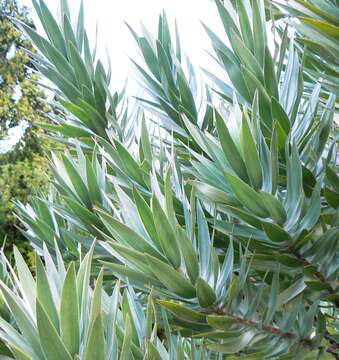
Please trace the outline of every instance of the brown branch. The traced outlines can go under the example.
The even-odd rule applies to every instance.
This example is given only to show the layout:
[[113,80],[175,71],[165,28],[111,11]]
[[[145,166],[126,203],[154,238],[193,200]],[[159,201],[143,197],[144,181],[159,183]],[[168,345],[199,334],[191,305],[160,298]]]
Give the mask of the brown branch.
[[[334,295],[335,299],[334,298],[334,303],[337,308],[339,308],[339,297],[336,290],[334,289],[326,278],[320,271],[316,271],[314,274],[318,279],[321,282],[326,286],[328,290],[331,295]],[[293,244],[289,243],[288,246],[289,249],[294,256],[300,260],[306,265],[304,266],[312,266],[314,265],[301,255],[301,254],[298,250],[294,248]]]
[[[219,308],[214,308],[215,312],[220,315],[225,315],[230,317],[241,324],[258,329],[261,325],[260,323],[253,320],[243,318],[243,317],[236,316],[232,314],[226,313],[223,309]],[[285,332],[281,330],[281,329],[275,326],[271,325],[264,325],[262,328],[265,332],[287,338],[293,338],[297,337],[297,335],[291,332]],[[310,339],[302,339],[302,343],[310,345],[311,341]]]
[[338,355],[336,350],[338,350],[339,349],[339,345],[337,341],[336,341],[327,331],[324,336],[324,337],[329,341],[330,345],[326,350],[326,352],[331,354],[332,355],[337,359],[339,359],[339,355]]
[[[228,316],[232,318],[237,322],[246,326],[258,329],[261,324],[253,320],[246,319],[242,317],[233,315],[233,314],[226,313],[224,309],[215,306],[214,311],[219,315],[224,315]],[[275,326],[271,325],[264,325],[262,328],[265,332],[274,335],[280,336],[287,339],[298,338],[297,334],[290,332],[284,332],[279,328]],[[339,345],[333,337],[332,337],[327,331],[323,337],[330,342],[330,346],[324,351],[334,356],[335,359],[339,359],[339,357],[336,351],[339,347]],[[308,338],[298,340],[302,346],[307,347],[312,347],[312,339]]]

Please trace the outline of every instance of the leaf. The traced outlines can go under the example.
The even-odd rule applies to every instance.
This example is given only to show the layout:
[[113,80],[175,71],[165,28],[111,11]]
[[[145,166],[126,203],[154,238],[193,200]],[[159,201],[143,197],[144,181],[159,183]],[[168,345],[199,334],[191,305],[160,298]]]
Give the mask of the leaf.
[[97,209],[97,211],[104,224],[114,237],[115,240],[121,244],[132,248],[137,251],[144,252],[148,253],[153,256],[163,258],[159,252],[146,240],[136,232],[131,229],[123,223],[115,219],[109,214],[101,210]]
[[303,278],[301,278],[291,285],[289,287],[279,294],[277,302],[278,304],[277,306],[279,307],[287,303],[297,296],[298,295],[307,287],[305,283]]
[[171,166],[168,166],[168,167],[165,174],[164,184],[165,200],[165,212],[169,223],[174,230],[175,228],[176,222],[175,213],[173,205],[173,194],[171,178],[172,174],[172,170]]
[[132,264],[141,270],[144,274],[149,276],[152,277],[153,273],[153,271],[149,268],[148,263],[144,261],[143,257],[143,253],[122,245],[120,245],[117,243],[110,242],[109,244],[102,244],[108,251],[112,253],[112,249],[114,250],[113,254],[116,258],[117,257],[116,253],[122,257],[125,261],[128,264]]
[[198,192],[202,197],[207,198],[211,201],[217,203],[225,204],[233,206],[238,206],[239,204],[233,197],[225,192],[207,184],[203,182],[192,180],[191,180],[187,182],[195,187]]
[[162,300],[157,300],[156,303],[159,304],[164,307],[172,313],[177,317],[187,321],[196,322],[200,322],[205,323],[206,321],[206,315],[197,311],[188,308],[181,304],[172,301]]
[[260,192],[260,195],[263,202],[266,208],[269,212],[272,219],[280,225],[282,225],[285,223],[287,216],[286,212],[283,206],[279,200],[277,198],[270,194],[266,192]]
[[52,44],[66,57],[66,48],[64,39],[61,31],[56,21],[50,11],[46,5],[43,0],[39,0],[40,8],[36,1],[33,1],[33,4],[36,10],[42,24]]
[[216,295],[214,291],[208,283],[203,279],[199,277],[198,277],[196,282],[197,296],[200,306],[204,308],[207,308],[214,304],[216,300]]
[[97,176],[93,169],[93,167],[91,163],[87,158],[86,160],[86,172],[88,188],[89,196],[91,200],[91,203],[100,203],[102,202],[102,198],[101,191],[98,181]]
[[105,353],[105,344],[104,331],[104,327],[101,314],[98,314],[93,324],[90,329],[86,345],[84,352],[84,360],[91,360],[95,359],[102,360],[106,360]]
[[145,332],[146,334],[146,338],[149,339],[151,337],[152,333],[152,326],[154,319],[154,305],[152,297],[152,290],[148,296],[147,300],[146,317],[146,328]]
[[74,357],[79,351],[80,334],[79,321],[79,311],[78,296],[76,284],[75,264],[72,262],[69,267],[67,271],[61,296],[60,313],[60,323],[61,337],[64,343],[70,354]]
[[324,21],[318,19],[306,17],[304,16],[300,16],[299,18],[302,22],[315,28],[321,32],[333,37],[337,39],[339,39],[339,26],[334,25]]
[[243,1],[239,0],[236,1],[239,17],[240,27],[241,29],[242,37],[247,48],[253,51],[253,38],[251,26],[244,3]]
[[262,240],[266,242],[268,238],[264,232],[260,230],[246,225],[240,224],[236,224],[220,220],[216,220],[214,221],[215,225],[215,229],[219,231],[228,235],[232,235],[241,237],[245,237],[254,239],[258,240]]
[[150,267],[154,274],[163,284],[167,289],[175,293],[184,298],[189,299],[195,297],[196,293],[195,289],[179,271],[176,270],[171,267],[163,262],[155,258],[145,254],[146,259]]
[[263,72],[259,64],[256,59],[250,51],[236,34],[233,30],[231,30],[231,34],[230,41],[233,49],[240,59],[241,63],[242,64],[248,68],[255,76],[260,83],[264,82]]
[[225,315],[209,315],[208,314],[207,319],[208,324],[217,329],[227,331],[231,329],[232,325],[236,323],[236,319],[233,318],[233,317]]
[[278,88],[278,84],[275,71],[275,65],[269,49],[266,45],[265,52],[264,74],[265,84],[265,86],[267,90],[268,94],[269,94],[274,97],[278,98],[279,96]]
[[160,82],[160,75],[158,61],[157,57],[152,47],[145,37],[139,37],[138,40],[138,44],[144,58],[145,62],[152,73]]
[[[116,193],[118,197],[119,205],[121,211],[121,215],[124,223],[129,225],[130,229],[136,232],[141,236],[148,242],[149,239],[142,223],[139,218],[137,209],[134,203],[129,191],[125,192],[118,184],[115,184]],[[113,217],[110,215],[108,215],[108,219]]]
[[144,314],[141,309],[137,305],[134,299],[135,295],[134,290],[130,289],[129,291],[125,290],[123,294],[122,301],[122,311],[124,320],[126,321],[128,315],[131,320],[131,334],[132,342],[140,347],[139,340],[144,337],[144,327],[139,326],[138,320],[138,316],[144,318]]
[[339,193],[326,187],[324,191],[324,194],[325,198],[331,207],[335,208],[336,210],[339,206]]
[[77,280],[76,278],[77,285],[77,289],[79,300],[78,302],[79,306],[79,315],[83,318],[87,315],[89,298],[88,297],[88,290],[90,279],[90,274],[91,264],[93,256],[94,248],[96,245],[96,241],[93,241],[89,251],[87,253],[81,262],[77,275]]
[[[13,345],[8,345],[8,346],[15,357],[15,359],[20,360],[34,360],[34,358],[29,355],[26,353],[25,353],[19,348]],[[11,360],[13,359],[5,356],[4,357],[3,355],[3,360]]]
[[39,340],[37,329],[32,320],[25,311],[25,307],[21,300],[16,297],[12,291],[1,281],[0,284],[2,294],[14,318],[19,329],[22,334],[28,341],[36,354],[38,354],[40,358],[44,358],[43,357],[41,346]]
[[177,82],[180,93],[181,100],[184,108],[189,111],[190,117],[191,118],[196,122],[197,116],[197,112],[195,103],[194,98],[189,85],[184,74],[181,68],[178,72],[177,77]]
[[186,267],[187,272],[192,284],[195,284],[195,282],[199,274],[199,263],[196,251],[192,243],[186,234],[186,233],[183,229],[179,227],[178,229],[179,239],[179,244],[184,260]]
[[98,126],[95,121],[82,107],[75,104],[71,102],[60,100],[60,101],[64,107],[76,117],[85,127],[90,129],[96,133],[97,133],[102,136],[102,129],[97,127]]
[[214,339],[225,339],[238,338],[241,334],[241,332],[239,331],[214,331],[210,332],[207,332],[195,334],[194,333],[193,338],[197,338]]
[[252,19],[252,23],[254,42],[254,53],[256,58],[258,62],[261,66],[264,64],[266,40],[265,31],[266,22],[261,10],[260,8],[262,3],[261,0],[252,2],[252,8],[253,14]]
[[36,305],[37,313],[37,324],[39,332],[39,338],[44,352],[49,360],[58,360],[63,359],[68,360],[72,360],[72,357],[68,351],[66,347],[52,323],[46,312],[38,300]]
[[68,52],[69,55],[70,53],[70,44],[71,44],[76,47],[77,45],[76,40],[71,23],[70,22],[70,17],[66,14],[61,14],[62,23],[63,27],[63,33],[65,40],[66,45]]
[[90,327],[95,325],[94,324],[101,312],[102,306],[102,299],[103,293],[102,289],[103,283],[103,269],[101,269],[99,274],[96,279],[94,290],[92,294],[91,304],[89,318],[89,323]]
[[219,289],[225,286],[225,284],[228,284],[230,280],[233,271],[234,261],[234,253],[233,240],[231,236],[229,243],[226,255],[224,259],[224,261],[220,270],[220,275],[218,279],[216,287],[216,291],[219,292]]
[[285,207],[287,211],[288,217],[290,217],[290,214],[295,214],[294,217],[297,217],[299,214],[303,196],[302,183],[302,171],[301,162],[295,142],[293,142],[292,147],[292,151],[289,159],[287,165],[287,194],[285,203]]
[[177,242],[176,235],[168,220],[166,215],[163,210],[158,200],[154,194],[151,203],[154,222],[157,232],[158,237],[160,241],[162,248],[167,258],[174,267],[175,268],[179,268],[181,261],[179,248]]
[[37,254],[36,256],[36,285],[37,290],[36,297],[39,302],[45,309],[53,325],[58,332],[59,330],[59,318],[54,300],[50,286],[48,277],[46,273],[41,260]]
[[125,321],[125,332],[122,346],[119,360],[129,360],[130,358],[130,353],[131,339],[132,341],[131,334],[132,336],[131,329],[131,323],[129,315],[127,314]]
[[259,219],[248,211],[246,210],[226,205],[221,205],[223,206],[220,206],[219,210],[224,213],[230,214],[235,217],[244,221],[248,224],[259,229],[263,228],[262,227],[262,224],[260,219]]
[[265,206],[262,204],[260,194],[254,190],[239,178],[228,173],[224,173],[225,177],[232,189],[234,193],[242,204],[250,210],[256,215],[264,218],[270,216]]
[[148,358],[152,359],[153,360],[162,360],[162,358],[154,344],[152,344],[149,340],[147,343],[147,354]]
[[267,223],[263,223],[263,228],[265,232],[270,239],[275,242],[283,242],[291,240],[289,233],[287,233],[284,229],[279,226],[275,224],[266,222]]
[[116,149],[117,152],[121,161],[122,169],[126,174],[129,178],[130,177],[139,184],[144,186],[145,185],[144,180],[142,176],[142,172],[140,170],[139,164],[134,159],[124,145],[119,142],[120,141],[116,140],[114,142]]
[[281,45],[279,51],[279,58],[277,64],[277,72],[276,70],[277,76],[277,80],[280,81],[281,79],[281,75],[284,63],[284,59],[285,59],[288,42],[289,41],[288,34],[288,24],[286,24],[283,32],[281,36]]
[[77,194],[82,202],[86,207],[90,209],[91,207],[91,202],[89,194],[87,189],[81,176],[73,163],[67,156],[63,155],[62,157],[64,166]]
[[237,353],[242,350],[248,345],[255,335],[255,332],[251,330],[245,332],[240,336],[236,339],[232,338],[227,343],[224,339],[223,343],[218,344],[214,344],[206,345],[208,349],[226,354],[233,354]]
[[273,277],[271,285],[271,291],[268,298],[267,308],[267,312],[265,316],[265,323],[268,324],[272,321],[274,314],[277,309],[277,305],[279,290],[279,273],[275,272],[273,275]]
[[215,119],[217,127],[220,142],[225,156],[230,164],[232,168],[235,172],[242,180],[247,181],[248,179],[246,168],[245,164],[231,136],[223,119],[217,111],[215,111]]
[[82,85],[86,87],[91,91],[92,91],[92,81],[89,74],[88,73],[86,66],[80,55],[78,50],[72,42],[68,42],[68,44],[70,52],[70,59],[73,65],[73,68],[80,87],[82,86]]
[[308,338],[313,330],[313,325],[315,321],[316,316],[318,312],[319,306],[319,300],[313,303],[309,308],[303,320],[304,320],[302,325],[301,332],[301,336],[304,338]]
[[111,270],[115,275],[124,280],[127,280],[133,284],[142,285],[141,289],[142,288],[150,286],[159,287],[159,289],[162,285],[163,284],[156,279],[148,275],[143,272],[141,272],[131,269],[126,266],[102,261],[101,263]]
[[81,97],[80,91],[76,88],[72,82],[72,79],[66,78],[67,74],[62,74],[54,69],[53,67],[47,64],[44,66],[36,62],[32,61],[41,74],[47,77],[51,82],[57,86],[65,97],[71,101],[77,101],[77,99]]
[[76,81],[73,69],[63,54],[48,41],[37,33],[37,32],[25,24],[19,21],[19,26],[23,29],[38,49],[52,62],[58,71],[62,73],[75,82]]
[[181,52],[180,39],[177,23],[177,21],[175,21],[175,34],[176,50],[176,56],[179,61],[180,63],[181,61]]
[[338,192],[339,192],[339,177],[336,173],[334,169],[333,169],[329,166],[327,166],[326,171],[326,178],[331,186],[333,186],[335,191]]
[[271,192],[274,196],[277,190],[279,175],[279,155],[278,150],[279,152],[278,136],[276,123],[274,123],[271,139],[270,150],[270,156],[271,178]]
[[[249,90],[246,84],[244,77],[239,61],[235,56],[229,49],[226,48],[222,50],[218,49],[217,53],[232,83],[237,91],[237,98],[240,103],[244,103],[244,99],[250,101],[252,94],[250,94]],[[215,76],[211,77],[220,88],[222,90],[224,90],[224,97],[232,98],[233,92],[227,85],[225,89],[225,84],[220,79]]]
[[27,299],[34,314],[35,312],[36,290],[36,284],[32,275],[22,256],[18,250],[16,246],[14,246],[13,249],[15,260],[16,267],[17,269],[20,282],[23,288],[24,296],[28,298]]
[[150,141],[148,134],[148,130],[146,124],[144,116],[142,119],[141,130],[141,137],[140,139],[143,152],[145,159],[150,163],[148,164],[152,164],[152,149]]
[[309,208],[300,223],[300,230],[305,230],[303,229],[309,230],[313,229],[317,222],[321,214],[321,206],[320,187],[320,183],[317,183],[314,187],[309,204]]
[[227,0],[227,4],[225,1],[225,6],[221,1],[217,0],[214,2],[217,6],[218,11],[224,27],[226,33],[229,39],[231,36],[231,29],[240,36],[240,34],[237,26],[233,19],[235,19],[235,12],[233,8],[233,7],[228,0]]
[[199,261],[199,268],[200,266],[199,273],[203,276],[208,277],[210,272],[211,247],[211,240],[207,221],[203,210],[200,202],[197,201],[196,206],[196,220],[198,227],[198,234],[197,234]]
[[272,112],[273,120],[278,122],[284,131],[286,135],[289,134],[291,126],[289,118],[283,108],[275,97],[271,97],[272,107]]
[[161,249],[161,244],[158,238],[153,218],[152,212],[150,208],[145,200],[141,195],[139,191],[135,188],[133,188],[133,196],[134,202],[137,207],[138,212],[144,226],[147,232],[159,250]]
[[159,61],[160,68],[160,72],[162,76],[162,83],[167,82],[168,90],[167,92],[169,96],[169,93],[178,94],[178,90],[174,82],[173,75],[171,69],[171,65],[169,59],[169,57],[164,48],[162,44],[159,40],[156,40],[157,53]]
[[82,47],[84,39],[84,11],[83,0],[81,0],[78,17],[77,20],[77,24],[76,35],[78,46],[80,52],[82,51]]
[[247,85],[252,91],[253,97],[255,92],[257,89],[259,96],[259,107],[260,115],[262,116],[263,120],[267,126],[267,127],[271,128],[272,124],[272,114],[271,101],[269,96],[265,88],[259,80],[252,71],[247,68],[246,66],[242,65],[241,68],[243,72],[245,81]]
[[243,116],[241,130],[241,143],[244,156],[245,163],[248,175],[252,185],[256,190],[261,189],[263,180],[262,177],[262,168],[259,157],[258,151],[247,120],[247,116],[244,114]]

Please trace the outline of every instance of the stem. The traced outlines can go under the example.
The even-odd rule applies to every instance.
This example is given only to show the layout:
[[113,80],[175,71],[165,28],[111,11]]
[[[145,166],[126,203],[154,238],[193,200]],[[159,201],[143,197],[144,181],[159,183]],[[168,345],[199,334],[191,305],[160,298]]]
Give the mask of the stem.
[[339,359],[339,355],[336,352],[337,349],[339,349],[339,345],[333,337],[327,332],[326,332],[324,336],[328,341],[329,341],[330,345],[326,350],[326,352],[330,353],[332,355],[337,359]]
[[[253,320],[246,319],[232,314],[226,313],[223,309],[219,308],[214,308],[215,312],[220,315],[226,315],[232,318],[236,321],[240,323],[250,327],[257,328],[261,326],[261,324],[260,323]],[[275,326],[271,325],[264,325],[262,328],[265,332],[287,338],[293,338],[297,337],[297,335],[291,332],[284,332],[279,328]],[[310,345],[311,341],[310,339],[301,339],[302,343],[306,345]]]
[[[318,278],[318,280],[324,284],[327,288],[330,294],[335,296],[334,303],[337,308],[339,308],[339,298],[336,291],[331,285],[324,275],[319,271],[316,271],[314,275]],[[300,260],[303,261],[306,266],[308,266],[313,265],[313,264],[303,257],[299,251],[295,249],[291,243],[288,246],[292,254]]]
[[[258,329],[261,324],[253,320],[246,319],[232,314],[226,313],[224,309],[215,306],[214,311],[219,315],[226,315],[232,318],[239,323],[250,327]],[[271,325],[266,325],[261,328],[266,332],[273,335],[277,335],[287,339],[298,338],[297,334],[290,332],[284,332],[279,328],[275,326]],[[339,345],[331,335],[327,331],[323,337],[330,342],[330,346],[326,350],[326,352],[334,356],[335,359],[339,359],[339,355],[336,352],[337,349],[339,349]],[[300,339],[300,344],[304,347],[312,347],[312,341],[310,338]]]

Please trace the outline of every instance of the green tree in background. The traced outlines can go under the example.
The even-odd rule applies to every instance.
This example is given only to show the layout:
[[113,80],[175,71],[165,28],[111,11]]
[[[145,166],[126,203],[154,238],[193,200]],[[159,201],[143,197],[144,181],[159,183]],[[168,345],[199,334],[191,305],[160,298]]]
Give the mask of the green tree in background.
[[0,241],[2,242],[6,239],[6,249],[11,249],[13,243],[17,243],[24,252],[28,250],[28,245],[17,228],[17,220],[13,214],[14,200],[19,200],[26,203],[36,191],[44,188],[47,182],[46,171],[46,161],[43,156],[42,139],[38,136],[41,131],[34,125],[42,121],[49,109],[44,100],[44,94],[37,84],[38,76],[29,68],[30,60],[26,50],[33,51],[32,45],[14,26],[9,18],[16,18],[30,25],[27,8],[19,6],[16,0],[1,0],[0,5],[0,140],[7,135],[9,129],[15,126],[20,126],[24,128],[24,133],[19,142],[11,149],[3,149],[0,155]]

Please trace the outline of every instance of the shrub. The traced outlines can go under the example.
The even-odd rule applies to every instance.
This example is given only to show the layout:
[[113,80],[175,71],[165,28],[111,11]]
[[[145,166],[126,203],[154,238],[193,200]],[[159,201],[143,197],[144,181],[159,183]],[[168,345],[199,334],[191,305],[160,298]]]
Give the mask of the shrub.
[[[144,64],[134,62],[146,91],[132,110],[124,101],[124,92],[110,92],[110,73],[93,57],[83,25],[83,10],[81,6],[76,28],[72,29],[67,2],[61,2],[62,23],[57,24],[43,1],[33,2],[47,34],[47,39],[20,23],[42,54],[33,58],[37,68],[53,83],[61,104],[68,115],[49,127],[70,149],[61,156],[52,156],[51,169],[55,191],[46,198],[36,199],[31,206],[17,205],[28,238],[40,253],[48,253],[58,263],[73,259],[77,265],[70,265],[73,281],[72,292],[80,289],[74,285],[77,267],[81,273],[84,251],[93,254],[91,274],[108,293],[119,292],[119,281],[126,285],[126,301],[108,309],[124,309],[127,302],[133,315],[124,318],[125,339],[117,345],[114,358],[182,359],[227,358],[265,359],[332,358],[338,357],[338,220],[337,131],[333,119],[337,101],[328,81],[323,87],[321,79],[315,78],[301,60],[321,61],[302,46],[304,38],[296,38],[283,29],[290,3],[299,4],[298,11],[315,12],[338,11],[335,2],[327,2],[324,8],[309,2],[288,2],[283,11],[272,2],[266,9],[263,1],[223,3],[216,3],[229,45],[204,25],[213,45],[216,60],[225,71],[224,79],[207,72],[213,86],[201,89],[191,64],[183,55],[177,30],[173,40],[165,14],[160,15],[156,40],[144,28],[141,36],[131,28]],[[26,344],[42,346],[42,358],[53,358],[45,348],[47,329],[57,339],[63,339],[63,329],[51,319],[63,316],[59,301],[41,303],[38,295],[30,294],[39,311],[30,315],[33,323],[36,315],[39,338],[30,329],[31,341],[23,332],[7,289],[3,286],[3,294]],[[98,358],[110,358],[103,353],[119,334],[119,330],[99,325],[95,351]],[[266,23],[269,19],[279,38],[275,53],[271,55],[266,36]],[[71,356],[87,357],[79,345],[85,337],[76,335],[77,346],[68,351]],[[107,311],[97,306],[93,294],[92,306],[107,320]],[[326,16],[332,27],[338,26],[332,16]],[[316,22],[307,25],[322,31],[323,27]],[[74,321],[74,334],[78,334],[79,325]],[[20,344],[20,353],[31,354]],[[46,289],[40,296],[47,298]]]

